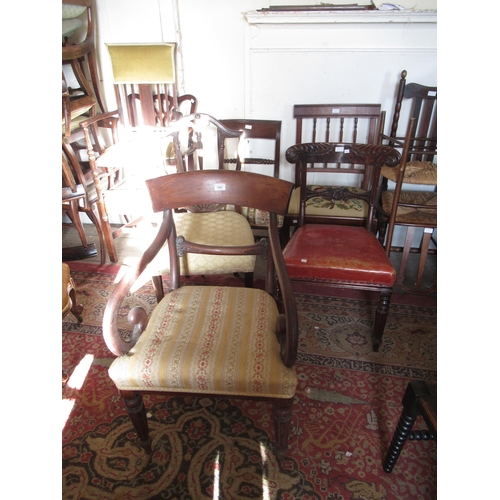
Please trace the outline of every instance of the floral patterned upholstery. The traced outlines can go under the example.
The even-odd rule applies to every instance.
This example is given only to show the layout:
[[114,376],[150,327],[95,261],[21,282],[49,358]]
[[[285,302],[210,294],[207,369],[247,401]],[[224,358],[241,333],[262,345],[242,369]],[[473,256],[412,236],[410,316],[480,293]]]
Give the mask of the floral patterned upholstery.
[[[175,214],[177,236],[184,236],[186,240],[202,244],[215,244],[223,246],[253,245],[254,238],[251,228],[244,216],[233,211],[223,211],[216,212],[184,213]],[[180,258],[181,268],[181,275],[212,275],[229,274],[238,272],[245,273],[253,273],[255,265],[256,255],[213,255],[189,253]],[[149,266],[150,275],[164,275],[169,273],[169,266],[168,245],[165,245]]]
[[[306,215],[318,215],[350,217],[356,217],[363,218],[368,216],[368,204],[363,200],[352,198],[345,200],[327,200],[322,197],[313,197],[306,201]],[[298,214],[300,211],[300,189],[295,189],[292,194],[288,211],[289,214]],[[313,190],[323,190],[330,186],[308,185],[307,188]],[[350,192],[363,194],[364,190],[356,187],[346,187]],[[342,189],[344,187],[338,186]]]
[[[145,331],[141,335],[137,343],[127,354],[117,358],[109,368],[109,374],[119,390],[141,390],[193,392],[200,393],[289,398],[294,395],[297,381],[293,368],[286,368],[281,361],[279,344],[275,332],[278,310],[274,299],[267,293],[258,289],[229,287],[184,286],[167,294],[154,310]],[[240,349],[243,342],[246,349]]]

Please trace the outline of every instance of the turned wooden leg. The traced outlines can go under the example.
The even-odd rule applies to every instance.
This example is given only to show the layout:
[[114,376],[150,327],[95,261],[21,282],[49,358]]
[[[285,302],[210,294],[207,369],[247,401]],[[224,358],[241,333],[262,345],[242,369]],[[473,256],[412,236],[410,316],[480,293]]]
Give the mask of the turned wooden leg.
[[384,459],[383,468],[385,472],[390,473],[393,469],[407,439],[410,434],[413,425],[420,412],[418,401],[421,397],[429,394],[429,390],[427,386],[424,382],[415,381],[408,383],[403,399],[403,410],[399,420],[388,451]]
[[384,331],[387,318],[389,310],[391,295],[392,295],[392,289],[382,289],[377,304],[374,329],[373,350],[374,352],[378,352]]
[[133,391],[121,391],[125,406],[139,439],[139,444],[145,450],[147,454],[151,454],[152,450],[151,446],[152,440],[149,434],[149,428],[146,413],[141,394]]
[[275,425],[276,457],[277,455],[278,460],[282,460],[285,456],[288,448],[288,440],[291,423],[293,401],[293,397],[289,399],[275,399],[273,405]]

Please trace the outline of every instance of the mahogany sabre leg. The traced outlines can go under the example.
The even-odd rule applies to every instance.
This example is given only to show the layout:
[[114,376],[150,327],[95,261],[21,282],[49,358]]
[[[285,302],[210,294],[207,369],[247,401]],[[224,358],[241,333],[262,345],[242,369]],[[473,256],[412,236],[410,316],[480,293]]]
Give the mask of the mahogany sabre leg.
[[287,399],[282,399],[276,398],[273,403],[273,407],[275,426],[276,454],[277,458],[281,461],[285,457],[288,447],[288,440],[291,423],[293,400],[293,398]]
[[389,310],[391,295],[392,297],[392,289],[382,289],[379,296],[375,317],[374,333],[373,346],[373,351],[378,352],[384,331],[386,323]]
[[136,432],[137,432],[140,446],[144,449],[147,454],[152,454],[152,450],[151,446],[152,440],[149,434],[149,429],[146,412],[143,402],[141,393],[131,391],[120,391],[124,401],[125,406]]

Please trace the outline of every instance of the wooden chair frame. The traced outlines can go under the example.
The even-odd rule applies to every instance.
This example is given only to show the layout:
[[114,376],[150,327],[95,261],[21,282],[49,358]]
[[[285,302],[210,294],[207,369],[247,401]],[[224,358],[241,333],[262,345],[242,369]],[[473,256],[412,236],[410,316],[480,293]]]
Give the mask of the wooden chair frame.
[[[283,259],[277,228],[276,213],[285,213],[293,185],[289,182],[255,173],[233,171],[203,170],[165,176],[147,181],[154,211],[163,213],[163,219],[156,238],[136,266],[119,282],[108,301],[103,318],[103,335],[108,348],[117,356],[126,356],[147,326],[148,318],[143,308],[133,308],[128,315],[129,321],[134,327],[131,339],[126,342],[119,334],[117,321],[122,302],[133,285],[168,239],[170,254],[170,292],[181,286],[179,256],[184,252],[201,252],[211,254],[243,254],[268,255],[266,291],[276,298],[276,283],[279,283],[280,296],[279,315],[276,327],[276,333],[281,349],[281,359],[285,366],[292,367],[296,360],[298,341],[298,320],[295,299]],[[173,210],[189,205],[218,203],[235,205],[245,203],[270,211],[270,222],[268,246],[259,243],[243,247],[221,247],[201,246],[188,241],[176,234]],[[141,391],[127,391],[121,393],[140,442],[148,453],[152,452],[145,407],[142,402]],[[276,429],[277,452],[280,457],[285,455],[290,425],[293,399],[273,398]],[[225,394],[232,398],[236,394]]]
[[[325,142],[377,144],[381,129],[381,104],[303,104],[294,106],[294,117],[296,121],[296,144]],[[307,174],[312,172],[334,174],[362,174],[362,179],[359,186],[355,186],[366,192],[370,189],[371,169],[370,164],[361,169],[352,164],[328,164],[311,163],[309,168],[305,171],[296,164],[295,171],[295,183],[296,189],[305,189],[307,182]],[[306,214],[307,223],[328,223],[364,226],[365,217],[318,215]],[[283,246],[289,241],[290,229],[300,225],[297,214],[288,213],[285,217],[283,231]],[[332,182],[319,182],[335,189],[340,183]],[[311,134],[306,136],[306,122],[309,126],[307,131]],[[331,192],[332,196],[339,194],[337,190]],[[329,201],[336,202],[334,197]]]
[[[373,351],[378,351],[382,338],[389,309],[391,295],[396,273],[389,260],[375,236],[372,221],[375,215],[375,207],[378,196],[378,188],[380,184],[380,170],[382,165],[395,166],[400,163],[400,153],[391,147],[366,144],[308,143],[291,146],[286,153],[286,160],[299,166],[302,176],[311,169],[309,163],[347,163],[368,165],[372,167],[371,190],[366,194],[369,207],[369,213],[363,228],[355,226],[314,224],[307,221],[305,214],[305,204],[309,196],[323,196],[322,192],[308,192],[304,189],[301,198],[301,211],[299,215],[299,228],[285,248],[284,253],[285,261],[292,281],[314,287],[330,287],[344,289],[364,290],[378,293],[378,297],[373,336]],[[365,279],[360,280],[359,275],[352,272],[358,270],[348,267],[342,268],[343,263],[332,265],[336,255],[330,255],[332,247],[314,248],[310,256],[306,255],[307,236],[309,229],[302,230],[308,226],[319,228],[326,234],[335,234],[334,239],[338,239],[337,234],[342,234],[346,239],[342,248],[350,255],[360,255],[359,259],[367,259],[361,263]],[[362,249],[356,246],[360,234],[363,238]],[[380,280],[372,276],[380,270],[384,278]],[[347,192],[341,192],[341,196],[357,196]]]

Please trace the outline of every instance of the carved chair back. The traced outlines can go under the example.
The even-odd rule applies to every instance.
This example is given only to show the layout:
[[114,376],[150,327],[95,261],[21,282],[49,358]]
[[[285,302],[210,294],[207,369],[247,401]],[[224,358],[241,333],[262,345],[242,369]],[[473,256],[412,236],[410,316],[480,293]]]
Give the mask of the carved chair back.
[[[294,105],[294,117],[296,121],[296,144],[312,142],[328,142],[377,144],[380,131],[381,104],[322,104],[320,105]],[[337,164],[323,165],[324,171],[329,173],[348,174],[355,174],[354,180],[347,180],[348,185],[359,187],[365,190],[369,190],[369,182],[370,172],[366,172],[362,165],[343,164]],[[300,169],[296,169],[296,186],[300,186]],[[343,175],[340,184],[337,180],[334,184],[341,185],[346,182],[347,177]]]

